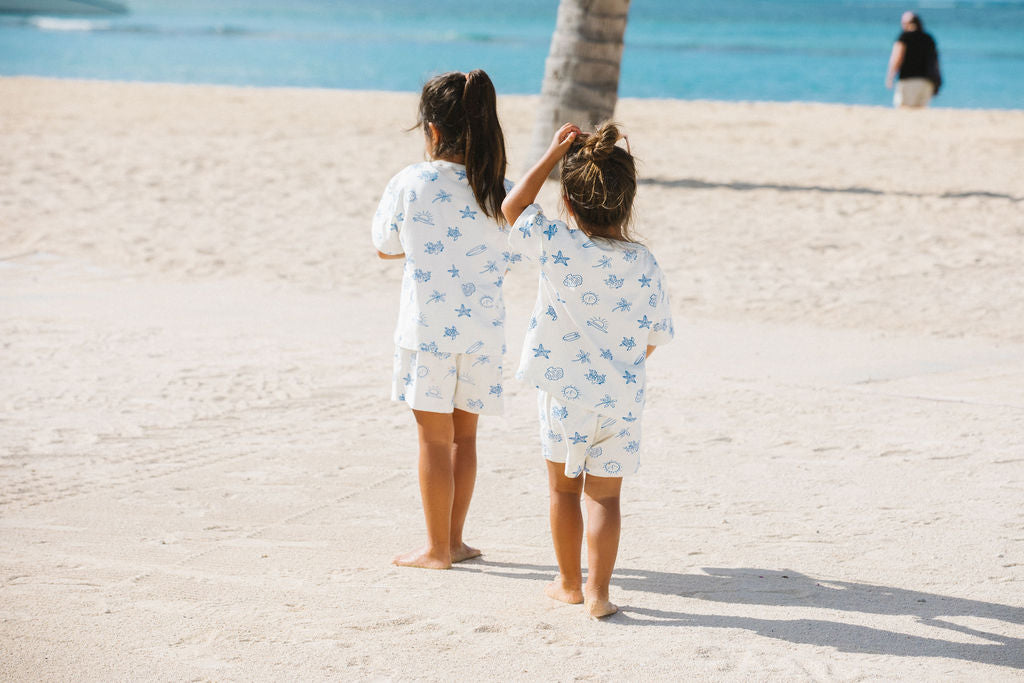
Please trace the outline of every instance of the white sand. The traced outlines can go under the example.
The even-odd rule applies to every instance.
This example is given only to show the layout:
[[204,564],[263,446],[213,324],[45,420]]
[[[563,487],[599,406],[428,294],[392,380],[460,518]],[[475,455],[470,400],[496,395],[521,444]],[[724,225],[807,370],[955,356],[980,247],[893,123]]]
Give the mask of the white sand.
[[[670,278],[678,338],[653,356],[642,471],[624,485],[624,532],[611,596],[623,611],[601,624],[541,594],[554,569],[531,389],[509,379],[506,417],[482,420],[480,472],[466,537],[486,554],[447,573],[393,568],[388,560],[422,540],[412,419],[387,397],[400,265],[372,259],[367,226],[385,181],[399,168],[422,157],[413,95],[75,82],[0,78],[0,680],[476,679],[609,680],[1024,680],[1024,121],[1024,112],[922,111],[798,104],[623,101],[618,114],[643,165],[639,226]],[[514,179],[525,166],[533,99],[501,99]],[[509,281],[509,373],[533,295],[533,277]]]

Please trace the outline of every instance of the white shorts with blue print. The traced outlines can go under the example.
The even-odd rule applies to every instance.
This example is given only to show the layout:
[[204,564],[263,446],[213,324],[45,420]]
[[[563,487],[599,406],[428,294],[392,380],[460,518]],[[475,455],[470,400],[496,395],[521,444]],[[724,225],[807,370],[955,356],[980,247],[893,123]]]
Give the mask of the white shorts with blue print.
[[544,457],[551,462],[565,463],[564,474],[572,479],[583,473],[600,477],[621,477],[635,473],[638,469],[641,434],[640,421],[605,416],[582,408],[567,405],[543,390],[538,390],[538,401],[541,444]]
[[425,344],[419,351],[396,346],[391,399],[404,402],[415,410],[450,414],[455,408],[468,412],[487,415],[500,415],[503,411],[502,365],[500,356],[460,354],[435,351]]

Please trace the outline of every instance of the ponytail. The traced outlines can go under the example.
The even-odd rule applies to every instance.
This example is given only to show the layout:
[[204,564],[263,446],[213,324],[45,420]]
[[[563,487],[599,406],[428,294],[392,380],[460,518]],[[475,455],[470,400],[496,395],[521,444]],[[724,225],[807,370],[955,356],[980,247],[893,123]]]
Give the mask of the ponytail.
[[466,178],[483,213],[501,223],[505,222],[500,206],[505,197],[504,177],[507,163],[503,134],[497,116],[496,95],[492,82],[484,71],[478,69],[466,74],[451,72],[434,77],[425,84],[421,95],[419,117],[425,131],[432,122],[437,128],[441,138],[433,151],[433,156],[462,156],[466,167]]
[[504,177],[507,164],[503,134],[497,116],[495,89],[490,79],[484,71],[478,69],[467,73],[462,101],[467,121],[464,154],[468,181],[480,206],[487,215],[503,223],[501,205],[506,195]]

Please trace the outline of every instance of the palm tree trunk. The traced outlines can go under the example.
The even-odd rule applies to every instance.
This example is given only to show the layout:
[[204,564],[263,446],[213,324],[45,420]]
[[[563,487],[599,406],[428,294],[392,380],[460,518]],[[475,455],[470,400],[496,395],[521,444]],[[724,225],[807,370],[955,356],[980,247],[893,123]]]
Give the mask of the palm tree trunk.
[[611,118],[616,104],[623,42],[630,0],[560,0],[556,26],[551,42],[534,130],[530,160],[537,160],[546,149],[555,130],[565,122],[577,123],[585,130],[592,130],[596,124]]

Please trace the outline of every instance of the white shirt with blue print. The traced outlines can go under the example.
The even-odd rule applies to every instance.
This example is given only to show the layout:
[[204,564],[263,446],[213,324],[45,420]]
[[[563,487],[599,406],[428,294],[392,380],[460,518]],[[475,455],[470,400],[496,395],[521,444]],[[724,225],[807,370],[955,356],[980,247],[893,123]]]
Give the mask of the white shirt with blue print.
[[674,334],[668,294],[661,269],[650,251],[641,244],[593,238],[561,221],[546,218],[535,203],[522,212],[509,234],[510,247],[529,260],[537,259],[540,264],[539,288],[517,375],[568,404],[628,421],[640,418],[644,404],[646,346],[666,344]]
[[508,248],[508,227],[500,225],[481,210],[468,183],[464,165],[435,160],[411,165],[394,176],[388,184],[372,221],[372,239],[378,251],[389,254],[405,254],[399,317],[395,333],[395,344],[407,349],[437,352],[496,355],[505,353],[505,310],[502,294],[503,279],[512,261],[520,259]]

